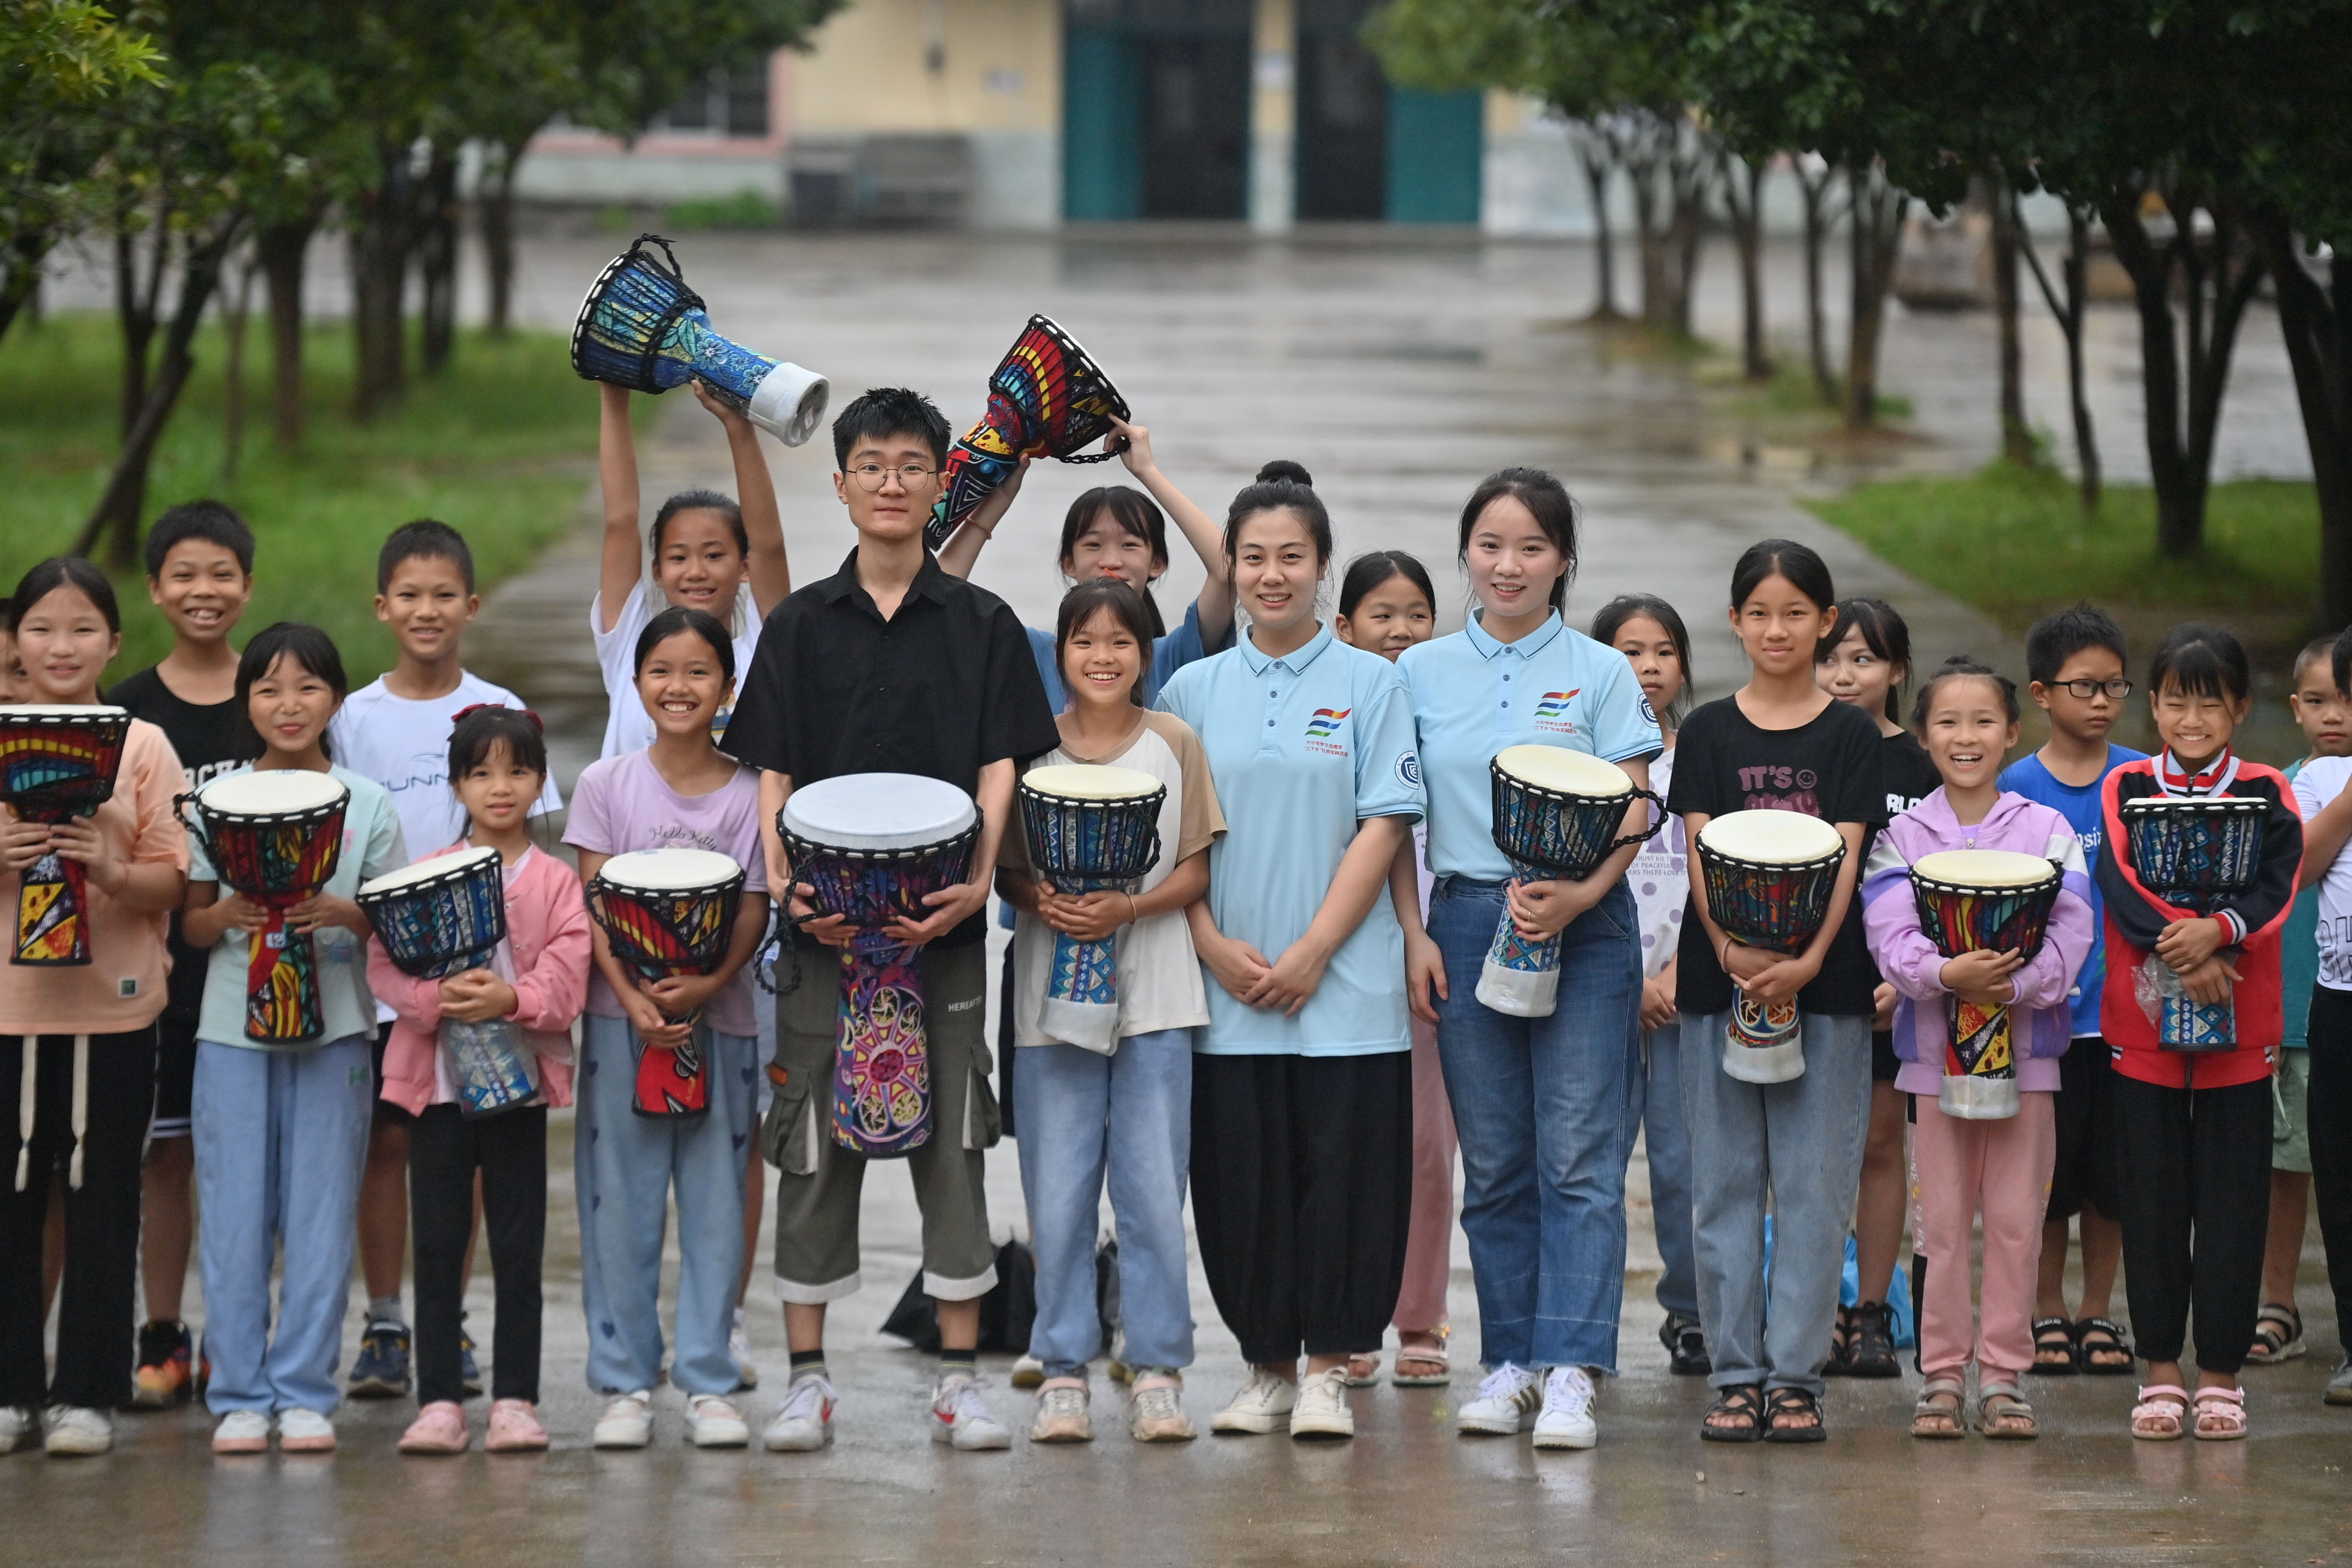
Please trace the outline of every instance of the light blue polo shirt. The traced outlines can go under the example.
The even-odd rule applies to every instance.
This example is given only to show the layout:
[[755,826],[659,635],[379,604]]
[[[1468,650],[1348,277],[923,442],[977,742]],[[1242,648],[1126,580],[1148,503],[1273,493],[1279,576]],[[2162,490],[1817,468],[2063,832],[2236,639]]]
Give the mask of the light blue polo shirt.
[[[1219,930],[1275,958],[1303,934],[1318,911],[1362,819],[1392,816],[1418,821],[1424,805],[1409,700],[1394,668],[1379,656],[1339,643],[1326,626],[1300,649],[1269,659],[1244,635],[1234,648],[1181,668],[1162,689],[1158,707],[1185,721],[1202,741],[1228,831],[1211,849],[1209,905]],[[1247,1006],[1207,976],[1211,1023],[1196,1035],[1196,1049],[1205,1054],[1339,1057],[1409,1049],[1402,932],[1390,900],[1383,895],[1333,957],[1316,993],[1295,1016]]]
[[1656,720],[1625,655],[1567,626],[1556,610],[1538,629],[1511,644],[1496,640],[1474,619],[1461,631],[1406,649],[1396,666],[1410,695],[1429,799],[1427,856],[1432,872],[1488,881],[1504,881],[1515,873],[1493,840],[1490,761],[1513,744],[1543,744],[1580,751],[1613,763],[1656,754],[1664,745]]

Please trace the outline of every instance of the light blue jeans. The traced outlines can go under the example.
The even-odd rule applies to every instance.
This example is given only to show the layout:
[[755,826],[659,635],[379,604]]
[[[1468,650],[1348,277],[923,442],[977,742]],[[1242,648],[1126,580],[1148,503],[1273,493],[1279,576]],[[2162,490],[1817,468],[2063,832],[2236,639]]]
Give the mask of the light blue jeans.
[[1522,1019],[1491,1010],[1474,996],[1481,964],[1506,905],[1502,884],[1441,879],[1432,900],[1428,927],[1442,952],[1451,995],[1439,1005],[1438,1043],[1465,1173],[1462,1224],[1469,1244],[1481,1321],[1483,1363],[1540,1367],[1573,1364],[1614,1373],[1626,1246],[1624,1176],[1637,1120],[1639,962],[1633,900],[1621,882],[1564,932],[1558,1009],[1547,1019]]
[[[212,1367],[205,1402],[215,1415],[245,1410],[273,1414],[297,1408],[329,1413],[341,1398],[337,1375],[354,1247],[356,1210],[374,1096],[369,1037],[353,1036],[307,1050],[278,1051],[199,1041],[193,1084],[191,1118],[201,1207],[200,1254],[205,1308],[204,1347]],[[270,1276],[282,1241],[283,1272],[273,1333]]]
[[1101,1352],[1095,1266],[1098,1213],[1107,1178],[1117,1228],[1124,1358],[1131,1367],[1182,1369],[1194,1354],[1183,1215],[1191,1140],[1192,1030],[1174,1029],[1124,1037],[1112,1056],[1066,1044],[1021,1047],[1013,1079],[1017,1143],[1036,1265],[1036,1311],[1030,1349],[1050,1376],[1084,1376],[1087,1363]]
[[1681,1020],[1674,1019],[1659,1029],[1642,1034],[1645,1072],[1633,1079],[1633,1097],[1643,1130],[1655,1237],[1663,1266],[1654,1299],[1664,1311],[1696,1321],[1701,1318],[1694,1253],[1690,1142],[1684,1118],[1680,1039]]
[[[1689,1136],[1699,1310],[1718,1388],[1754,1384],[1822,1393],[1839,1298],[1845,1242],[1855,1200],[1871,1102],[1871,1017],[1801,1014],[1805,1072],[1789,1082],[1759,1086],[1733,1079],[1721,1068],[1727,1013],[1683,1018],[1681,1064],[1685,1126]],[[1771,1274],[1765,1278],[1764,1226],[1768,1201],[1773,1219]]]
[[709,1110],[698,1118],[646,1117],[634,1111],[637,1039],[625,1019],[584,1016],[583,1059],[576,1079],[575,1163],[583,1307],[588,1331],[587,1383],[599,1394],[616,1394],[657,1386],[665,1348],[657,1302],[670,1188],[676,1186],[681,1261],[675,1320],[677,1349],[669,1381],[688,1394],[729,1394],[739,1377],[728,1346],[744,1257],[744,1165],[753,1125],[757,1040],[712,1031],[708,1034]]

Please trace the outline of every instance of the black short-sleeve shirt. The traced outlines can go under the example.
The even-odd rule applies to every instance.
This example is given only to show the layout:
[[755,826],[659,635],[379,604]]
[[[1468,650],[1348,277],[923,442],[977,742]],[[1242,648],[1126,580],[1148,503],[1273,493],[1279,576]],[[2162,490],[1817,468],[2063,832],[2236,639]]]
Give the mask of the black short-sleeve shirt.
[[[216,704],[189,703],[172,691],[152,667],[125,679],[107,694],[108,701],[162,729],[185,770],[192,790],[242,764],[249,755],[251,746],[235,699]],[[167,984],[166,1010],[176,1020],[192,1024],[200,1013],[209,952],[190,947],[181,939],[179,911],[171,916],[169,945],[173,964]]]
[[[1802,812],[1832,823],[1859,823],[1874,829],[1886,822],[1884,751],[1876,724],[1866,712],[1849,704],[1832,700],[1815,719],[1791,730],[1758,728],[1728,696],[1697,709],[1678,732],[1668,810],[1717,816],[1745,809],[1780,809]],[[1866,950],[1858,886],[1843,924],[1827,950],[1820,973],[1799,996],[1800,1011],[1838,1016],[1871,1016],[1878,977]],[[1684,1015],[1697,1016],[1729,1011],[1735,990],[1718,963],[1694,906],[1685,919],[1678,950],[1676,1005]],[[1691,875],[1703,875],[1695,849]]]
[[[928,555],[895,615],[887,620],[856,578],[855,551],[835,575],[793,592],[768,616],[722,745],[746,765],[790,776],[795,788],[852,773],[897,772],[934,777],[972,794],[982,767],[1001,760],[1023,762],[1059,744],[1058,731],[1023,626],[1011,608],[989,592],[948,574]],[[953,946],[982,939],[986,921],[976,915],[941,941]]]

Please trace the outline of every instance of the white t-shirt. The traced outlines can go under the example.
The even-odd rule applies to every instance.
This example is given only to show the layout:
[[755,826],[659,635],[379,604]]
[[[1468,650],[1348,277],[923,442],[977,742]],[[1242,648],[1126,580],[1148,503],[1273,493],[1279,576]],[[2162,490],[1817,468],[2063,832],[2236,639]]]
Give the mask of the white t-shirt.
[[[599,758],[607,759],[650,746],[656,731],[637,693],[635,679],[635,646],[646,626],[661,607],[652,604],[643,577],[632,588],[611,631],[604,630],[600,593],[592,599],[588,613],[597,657],[608,697],[609,715]],[[735,620],[748,629],[734,637],[735,679],[738,689],[748,675],[762,624],[748,587],[739,591]],[[713,718],[713,740],[724,734],[735,701],[731,691]]]
[[[1669,814],[1662,831],[1641,846],[1628,869],[1627,879],[1636,902],[1643,978],[1654,978],[1676,954],[1689,888],[1687,849],[1683,818]],[[1650,788],[1664,799],[1670,789],[1675,753],[1671,748],[1654,759],[1649,765]]]
[[[1083,760],[1056,747],[1030,766],[1087,763],[1121,766],[1150,774],[1168,789],[1158,817],[1160,856],[1136,889],[1145,893],[1165,880],[1178,863],[1206,847],[1225,830],[1203,749],[1190,728],[1169,713],[1143,712],[1143,726],[1125,749],[1112,755]],[[1207,1025],[1209,1019],[1205,985],[1182,909],[1146,918],[1122,928],[1117,938],[1119,1014],[1114,1038]],[[1055,935],[1036,915],[1024,910],[1018,914],[1015,942],[1015,1044],[1024,1047],[1057,1043],[1038,1026]],[[1006,835],[1002,860],[1026,868],[1025,840],[1016,826]]]
[[[2352,992],[2352,853],[2340,853],[2331,865],[2318,890],[2318,984],[2334,990]],[[2297,808],[2306,823],[2342,793],[2352,777],[2352,758],[2329,756],[2308,760],[2295,776],[2293,786]]]

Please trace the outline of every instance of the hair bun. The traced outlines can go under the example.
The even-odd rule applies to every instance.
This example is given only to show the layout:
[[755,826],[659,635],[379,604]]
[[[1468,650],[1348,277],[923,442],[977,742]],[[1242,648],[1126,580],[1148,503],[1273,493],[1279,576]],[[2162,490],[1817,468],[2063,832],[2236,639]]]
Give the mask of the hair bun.
[[1297,462],[1286,459],[1274,459],[1264,465],[1256,475],[1256,482],[1263,483],[1287,481],[1311,489],[1313,485],[1312,477],[1305,468]]

